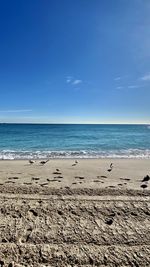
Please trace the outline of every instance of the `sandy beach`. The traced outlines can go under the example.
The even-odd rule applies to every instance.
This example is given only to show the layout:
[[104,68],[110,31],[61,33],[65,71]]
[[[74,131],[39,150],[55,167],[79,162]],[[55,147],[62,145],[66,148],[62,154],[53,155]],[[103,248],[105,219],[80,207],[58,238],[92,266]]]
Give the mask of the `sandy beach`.
[[15,161],[4,160],[0,161],[0,262],[0,266],[69,266],[136,266],[150,266],[150,181],[143,182],[144,177],[150,174],[150,160],[142,159],[52,159],[42,166],[39,159],[31,165],[28,160],[13,160]]
[[[43,166],[38,159],[34,164],[30,164],[28,160],[4,160],[0,161],[0,181],[1,187],[4,185],[8,185],[37,187],[59,188],[57,189],[68,187],[72,189],[75,188],[80,188],[103,189],[105,188],[124,189],[142,190],[141,186],[143,177],[150,174],[150,160],[148,159],[80,159],[51,159]],[[147,189],[150,189],[150,183],[147,183]],[[111,162],[113,165],[112,170],[110,167]]]

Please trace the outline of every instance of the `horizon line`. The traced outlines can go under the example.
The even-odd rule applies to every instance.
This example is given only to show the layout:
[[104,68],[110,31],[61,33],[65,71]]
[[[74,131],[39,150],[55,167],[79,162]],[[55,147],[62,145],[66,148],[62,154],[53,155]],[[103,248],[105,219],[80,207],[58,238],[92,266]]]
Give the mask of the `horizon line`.
[[86,123],[81,122],[77,123],[78,122],[73,123],[75,122],[70,123],[72,122],[0,122],[0,124],[42,124],[40,125],[44,124],[51,125],[51,124],[58,125],[63,125],[61,124],[66,125],[150,125],[150,123],[146,122],[147,123],[140,122],[142,123],[132,123],[128,122],[122,123],[116,123],[118,122],[114,123],[113,122],[111,123],[112,122],[108,123],[95,123],[97,122],[92,123],[84,122]]

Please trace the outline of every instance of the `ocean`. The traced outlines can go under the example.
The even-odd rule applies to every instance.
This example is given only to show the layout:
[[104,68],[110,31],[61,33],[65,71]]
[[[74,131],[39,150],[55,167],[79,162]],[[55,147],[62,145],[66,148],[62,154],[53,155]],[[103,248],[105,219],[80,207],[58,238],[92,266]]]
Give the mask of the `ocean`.
[[68,124],[4,124],[0,123],[0,159],[28,159],[33,158],[37,159],[48,158],[112,158],[150,158],[150,126],[146,125],[102,125]]

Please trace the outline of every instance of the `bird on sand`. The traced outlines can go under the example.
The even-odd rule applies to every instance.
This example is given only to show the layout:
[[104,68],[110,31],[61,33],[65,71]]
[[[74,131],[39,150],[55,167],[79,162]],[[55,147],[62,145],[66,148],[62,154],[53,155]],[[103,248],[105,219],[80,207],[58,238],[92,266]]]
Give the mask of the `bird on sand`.
[[49,160],[48,158],[48,160],[44,160],[40,162],[41,165],[45,165]]
[[113,168],[113,163],[111,163],[110,166],[110,168],[106,171],[111,172]]
[[142,182],[148,182],[150,179],[149,175],[147,175],[143,178]]
[[113,168],[113,163],[111,163],[110,166],[110,168]]
[[33,164],[37,161],[31,160],[29,160],[30,165],[31,164]]
[[76,159],[74,164],[72,164],[72,166],[76,166],[78,163],[78,161]]

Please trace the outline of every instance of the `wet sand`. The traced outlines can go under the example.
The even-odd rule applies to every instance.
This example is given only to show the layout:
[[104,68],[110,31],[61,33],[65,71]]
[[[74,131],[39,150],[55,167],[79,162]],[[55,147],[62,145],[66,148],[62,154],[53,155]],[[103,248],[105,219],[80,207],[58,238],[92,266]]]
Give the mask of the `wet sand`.
[[[55,160],[53,159],[42,166],[39,160],[32,164],[27,161],[0,161],[0,266],[61,266],[65,267],[78,266],[107,266],[111,267],[116,266],[150,266],[150,181],[142,182],[143,178],[150,174],[150,160],[101,159],[79,159],[77,164],[74,159]],[[114,167],[109,168],[112,162]],[[140,186],[147,185],[146,189]]]

